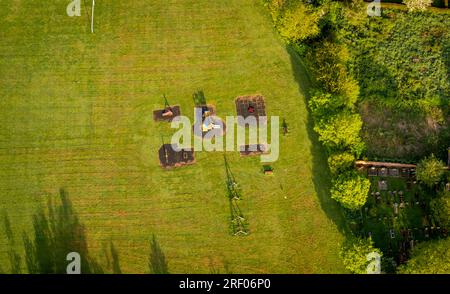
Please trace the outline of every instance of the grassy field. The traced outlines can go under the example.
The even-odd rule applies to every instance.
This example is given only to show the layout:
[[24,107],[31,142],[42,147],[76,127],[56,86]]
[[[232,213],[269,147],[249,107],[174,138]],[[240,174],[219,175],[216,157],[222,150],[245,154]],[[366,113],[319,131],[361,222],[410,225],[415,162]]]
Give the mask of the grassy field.
[[[336,206],[326,195],[328,176],[324,159],[309,126],[310,122],[305,104],[305,93],[308,86],[307,74],[301,64],[295,61],[273,29],[269,18],[259,0],[195,0],[97,1],[95,34],[89,32],[88,7],[82,5],[82,17],[69,18],[65,12],[68,1],[2,0],[0,7],[0,208],[8,213],[16,236],[31,229],[31,216],[37,207],[62,187],[67,190],[82,223],[86,225],[90,251],[104,263],[103,245],[112,241],[118,252],[123,273],[147,273],[150,235],[156,234],[173,273],[208,273],[213,266],[223,272],[224,266],[237,273],[327,273],[344,271],[338,254],[343,235]],[[246,237],[234,237],[229,234],[229,210],[226,192],[223,153],[196,153],[196,165],[169,171],[160,169],[157,152],[161,144],[161,133],[168,141],[173,132],[168,125],[153,123],[152,111],[163,106],[162,93],[166,94],[171,104],[181,105],[182,113],[193,118],[193,92],[203,90],[209,103],[216,105],[218,116],[235,115],[234,98],[240,95],[259,93],[265,96],[268,114],[286,118],[290,133],[281,139],[281,157],[273,166],[276,174],[270,177],[263,175],[258,157],[241,158],[236,151],[227,154],[231,168],[243,191],[242,210],[248,219],[251,234]],[[7,269],[7,246],[4,238],[0,238],[0,264]],[[16,241],[17,250],[23,246]]]

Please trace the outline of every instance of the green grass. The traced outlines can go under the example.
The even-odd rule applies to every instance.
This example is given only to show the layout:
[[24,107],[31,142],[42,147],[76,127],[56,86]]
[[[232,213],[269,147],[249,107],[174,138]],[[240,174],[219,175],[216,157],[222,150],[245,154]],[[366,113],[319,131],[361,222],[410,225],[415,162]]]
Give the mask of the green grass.
[[[69,1],[45,1],[5,0],[0,5],[0,150],[0,207],[9,214],[14,232],[20,237],[23,231],[31,231],[31,216],[50,194],[55,196],[60,187],[65,187],[81,220],[86,226],[90,252],[104,262],[102,246],[111,240],[118,251],[122,272],[148,272],[149,238],[155,233],[169,263],[169,270],[174,273],[208,273],[211,266],[221,270],[227,264],[233,273],[324,273],[345,271],[337,254],[343,237],[334,218],[327,216],[336,209],[335,204],[319,193],[324,188],[316,185],[329,182],[325,162],[315,151],[317,143],[311,134],[303,90],[308,88],[305,69],[294,61],[275,32],[260,0],[241,0],[97,1],[95,34],[89,33],[89,22],[83,5],[82,17],[70,18],[64,12]],[[226,196],[225,171],[222,153],[196,153],[196,165],[169,171],[160,169],[157,154],[163,134],[168,141],[172,132],[169,125],[152,122],[152,111],[163,106],[162,93],[166,94],[172,104],[181,104],[182,114],[193,117],[193,92],[203,89],[209,103],[216,105],[219,116],[235,115],[234,98],[240,95],[259,93],[265,95],[268,114],[286,118],[290,133],[281,139],[281,158],[273,164],[274,176],[264,176],[258,157],[242,158],[235,152],[227,154],[231,168],[243,191],[240,207],[248,220],[251,234],[247,237],[234,237],[229,234],[229,205]],[[7,269],[7,241],[0,237],[0,264]],[[297,84],[300,76],[305,84]]]

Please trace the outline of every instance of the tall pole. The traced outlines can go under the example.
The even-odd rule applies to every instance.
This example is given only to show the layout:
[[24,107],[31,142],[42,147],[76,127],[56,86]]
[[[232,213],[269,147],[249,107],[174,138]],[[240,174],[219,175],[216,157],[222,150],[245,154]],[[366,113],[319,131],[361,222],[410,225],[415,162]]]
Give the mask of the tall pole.
[[91,33],[94,33],[94,14],[95,4],[95,0],[93,0],[92,5],[91,21]]

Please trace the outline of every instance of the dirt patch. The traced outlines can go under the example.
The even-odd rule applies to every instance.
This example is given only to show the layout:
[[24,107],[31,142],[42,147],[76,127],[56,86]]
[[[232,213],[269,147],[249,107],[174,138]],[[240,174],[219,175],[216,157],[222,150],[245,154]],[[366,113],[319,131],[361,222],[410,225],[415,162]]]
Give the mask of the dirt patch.
[[267,146],[263,144],[253,144],[249,145],[246,145],[240,146],[240,155],[243,156],[252,156],[264,154],[267,154]]
[[244,119],[251,116],[255,117],[257,119],[261,116],[266,116],[265,101],[264,97],[260,95],[256,95],[252,96],[243,96],[237,97],[235,101],[237,114],[238,116],[242,116]]
[[162,121],[171,122],[173,119],[174,118],[182,114],[179,106],[174,106],[172,107],[168,107],[164,109],[160,110],[157,110],[153,111],[153,117],[154,121]]
[[163,168],[167,168],[178,167],[195,163],[194,151],[191,149],[182,149],[178,151],[174,150],[171,144],[164,144],[159,150],[159,156],[160,164]]

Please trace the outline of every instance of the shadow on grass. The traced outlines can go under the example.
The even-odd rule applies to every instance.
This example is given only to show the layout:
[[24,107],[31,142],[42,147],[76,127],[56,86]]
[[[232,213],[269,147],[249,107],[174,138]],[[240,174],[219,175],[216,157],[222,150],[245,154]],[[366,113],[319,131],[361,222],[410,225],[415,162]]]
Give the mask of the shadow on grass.
[[11,225],[8,215],[4,212],[3,223],[6,238],[9,246],[8,255],[10,266],[9,273],[15,274],[22,273],[25,268],[29,274],[62,274],[67,273],[67,267],[70,261],[67,260],[68,254],[72,252],[79,253],[81,273],[87,274],[92,273],[103,273],[103,270],[94,259],[90,257],[87,246],[84,226],[79,221],[78,217],[73,209],[67,193],[64,189],[60,189],[59,198],[52,197],[48,200],[47,207],[42,207],[38,208],[32,219],[33,227],[33,232],[29,234],[24,232],[22,237],[24,248],[25,256],[22,256],[16,252],[15,247],[16,240]]
[[115,247],[112,241],[111,241],[107,244],[108,243],[103,243],[103,253],[106,259],[106,267],[111,270],[112,274],[122,274],[122,270],[121,270],[119,257],[118,252]]
[[[307,126],[307,130],[311,145],[311,152],[313,160],[312,175],[316,193],[318,196],[321,206],[327,217],[335,223],[340,232],[346,236],[349,236],[350,231],[345,220],[341,209],[335,201],[331,199],[330,193],[331,183],[331,175],[330,177],[327,161],[327,152],[318,139],[318,136],[313,129],[314,125],[312,118],[308,110]],[[305,100],[306,106],[310,97],[310,93],[313,88],[313,83],[306,67],[294,49],[287,45],[286,49],[290,56],[295,79],[299,86],[299,91],[304,94],[306,101]]]
[[25,249],[25,257],[26,267],[30,273],[50,274],[65,273],[68,264],[67,255],[71,252],[77,252],[80,256],[81,273],[103,273],[103,270],[94,259],[90,257],[88,250],[84,226],[80,222],[77,215],[73,209],[72,204],[65,189],[60,189],[59,198],[59,203],[56,203],[55,199],[50,198],[47,204],[47,209],[41,207],[33,217],[33,223],[34,233],[30,236],[24,233],[23,238]]
[[[16,241],[11,227],[11,223],[9,219],[8,215],[5,210],[3,214],[3,224],[4,232],[6,237],[8,249],[7,253],[8,257],[9,265],[9,272],[12,274],[20,274],[22,273],[21,268],[21,264],[22,260],[21,255],[17,253],[15,249],[15,245]],[[5,270],[2,268],[0,268],[0,273],[5,273]]]
[[151,250],[148,264],[150,269],[150,272],[154,274],[169,274],[168,265],[166,260],[165,255],[160,246],[157,240],[155,235],[153,234],[151,239],[150,242],[150,250]]

